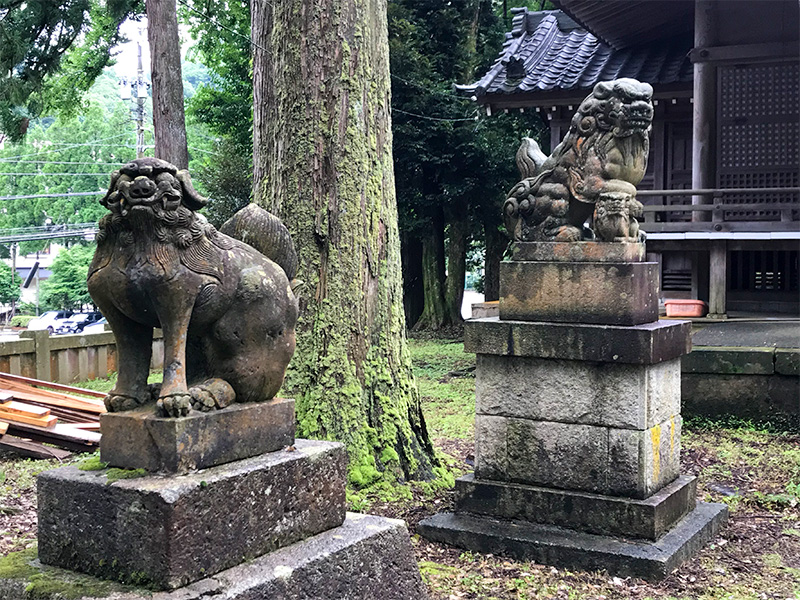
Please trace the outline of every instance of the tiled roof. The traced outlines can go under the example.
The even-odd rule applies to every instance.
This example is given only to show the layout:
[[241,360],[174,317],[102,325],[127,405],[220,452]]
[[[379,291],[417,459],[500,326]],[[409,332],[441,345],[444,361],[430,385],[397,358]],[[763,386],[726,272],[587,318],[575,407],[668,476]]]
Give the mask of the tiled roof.
[[615,50],[578,25],[561,11],[530,12],[526,9],[516,9],[512,32],[506,34],[506,38],[500,57],[481,80],[469,86],[458,86],[463,90],[481,97],[513,94],[523,92],[590,89],[599,81],[628,77],[653,84],[671,84],[692,81],[693,69],[687,55],[693,46],[691,37],[636,46]]

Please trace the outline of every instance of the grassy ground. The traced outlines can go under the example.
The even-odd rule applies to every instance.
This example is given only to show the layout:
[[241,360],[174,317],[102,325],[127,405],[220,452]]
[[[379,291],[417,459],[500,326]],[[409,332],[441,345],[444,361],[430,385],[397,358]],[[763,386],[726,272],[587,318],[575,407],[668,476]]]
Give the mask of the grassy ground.
[[[780,427],[732,420],[724,423],[687,418],[684,426],[682,460],[683,472],[699,476],[698,499],[726,503],[731,511],[730,522],[715,541],[662,582],[653,585],[637,579],[614,577],[602,572],[573,572],[498,556],[480,555],[428,542],[416,535],[416,524],[423,518],[452,505],[451,491],[440,485],[414,483],[401,488],[376,490],[369,494],[349,494],[352,508],[407,520],[422,574],[429,587],[432,600],[477,599],[556,599],[603,600],[607,599],[754,600],[800,598],[800,432],[783,431]],[[445,340],[411,340],[411,349],[430,434],[454,476],[470,471],[473,453],[474,391],[474,355],[464,354],[462,343]],[[58,461],[30,461],[0,454],[0,555],[35,544],[35,473],[58,466]],[[80,386],[108,390],[113,381],[98,381]]]

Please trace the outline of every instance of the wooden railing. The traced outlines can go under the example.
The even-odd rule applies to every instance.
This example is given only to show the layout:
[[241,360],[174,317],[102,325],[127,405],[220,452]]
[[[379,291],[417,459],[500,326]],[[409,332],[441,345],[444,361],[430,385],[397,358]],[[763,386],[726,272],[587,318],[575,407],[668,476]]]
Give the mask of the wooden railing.
[[[779,187],[774,188],[696,189],[662,190],[637,190],[637,198],[645,204],[647,198],[658,197],[702,197],[702,203],[652,205],[644,204],[644,221],[640,224],[645,232],[771,232],[800,231],[800,187]],[[796,197],[794,201],[754,202],[730,202],[729,196],[754,195],[791,195]],[[729,218],[730,214],[739,211],[775,212],[775,218],[752,220],[743,220],[741,214],[734,219]],[[699,213],[699,220],[696,215],[690,220],[669,220],[676,213],[688,214]],[[655,219],[657,214],[664,214],[665,220],[659,221]]]

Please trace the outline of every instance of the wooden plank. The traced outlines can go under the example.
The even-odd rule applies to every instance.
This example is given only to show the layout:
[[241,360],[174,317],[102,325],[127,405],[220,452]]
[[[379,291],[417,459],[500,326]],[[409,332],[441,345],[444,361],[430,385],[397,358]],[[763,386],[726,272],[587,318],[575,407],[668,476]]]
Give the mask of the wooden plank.
[[760,221],[729,221],[716,223],[708,221],[709,222],[646,222],[640,223],[640,227],[646,232],[796,232],[800,227],[800,222]]
[[102,435],[95,432],[82,430],[65,424],[57,424],[52,428],[45,428],[19,423],[11,423],[9,430],[21,433],[24,437],[53,444],[62,447],[84,449],[88,446],[98,446]]
[[49,416],[51,412],[49,408],[27,404],[15,401],[0,401],[0,413],[5,412],[9,413],[26,414],[30,416],[41,417]]
[[36,417],[32,417],[24,414],[8,413],[0,410],[0,420],[8,422],[12,424],[19,423],[38,426],[49,429],[55,427],[58,420],[56,416]]
[[23,456],[38,459],[54,459],[63,460],[70,457],[72,453],[59,448],[50,447],[33,441],[27,440],[13,436],[5,435],[0,440],[0,449],[13,451]]
[[85,423],[72,423],[71,426],[78,429],[94,431],[100,431],[100,422],[87,422]]
[[14,395],[9,392],[0,392],[0,403],[9,401],[13,400],[13,396]]
[[0,436],[3,436],[7,431],[9,427],[9,424],[4,422],[0,422]]
[[106,396],[106,393],[87,389],[30,378],[4,373],[0,373],[0,379],[5,379],[35,386],[42,386],[58,390],[87,395],[102,399]]
[[83,411],[95,414],[101,414],[106,412],[105,406],[90,399],[83,399],[66,396],[62,398],[56,397],[51,397],[39,394],[37,389],[30,387],[30,391],[12,390],[11,391],[16,399],[23,401],[37,402],[43,404]]

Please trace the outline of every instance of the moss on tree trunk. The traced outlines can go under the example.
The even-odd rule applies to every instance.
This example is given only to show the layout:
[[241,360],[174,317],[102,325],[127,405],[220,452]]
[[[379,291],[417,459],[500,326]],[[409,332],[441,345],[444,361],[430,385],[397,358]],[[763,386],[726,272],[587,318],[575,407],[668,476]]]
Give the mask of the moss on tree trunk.
[[294,239],[300,259],[299,278],[303,280],[297,349],[286,385],[296,396],[300,436],[344,441],[349,449],[351,482],[363,487],[387,474],[401,478],[429,478],[435,465],[405,338],[398,223],[392,158],[386,0],[306,0],[294,2],[252,1],[254,53],[254,153],[257,201],[284,220]]

